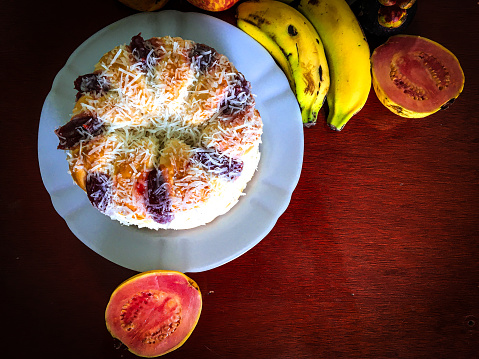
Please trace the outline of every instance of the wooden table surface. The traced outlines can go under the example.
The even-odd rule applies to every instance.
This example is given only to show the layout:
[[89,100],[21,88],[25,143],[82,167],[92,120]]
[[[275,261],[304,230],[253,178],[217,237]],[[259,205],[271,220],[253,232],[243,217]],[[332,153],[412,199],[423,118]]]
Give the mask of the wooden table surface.
[[[271,232],[255,247],[232,262],[205,272],[188,274],[199,284],[203,294],[203,312],[195,331],[182,347],[166,357],[178,358],[479,358],[479,77],[477,67],[479,63],[479,2],[419,0],[417,16],[407,32],[436,40],[458,56],[466,76],[465,90],[452,107],[425,119],[409,120],[395,116],[381,105],[372,91],[365,107],[339,134],[328,129],[323,122],[304,130],[305,153],[302,173],[289,205]],[[2,35],[1,58],[2,67],[1,108],[4,136],[1,142],[1,201],[6,207],[1,219],[2,295],[2,334],[1,356],[7,358],[135,358],[109,335],[104,325],[104,311],[110,295],[117,285],[137,272],[119,266],[96,254],[75,237],[53,207],[40,177],[37,149],[38,126],[42,105],[55,77],[73,51],[92,34],[115,21],[136,12],[112,0],[76,2],[27,0],[22,2],[4,2],[0,16]],[[185,1],[171,1],[167,9],[198,11]],[[234,10],[210,14],[234,24]]]

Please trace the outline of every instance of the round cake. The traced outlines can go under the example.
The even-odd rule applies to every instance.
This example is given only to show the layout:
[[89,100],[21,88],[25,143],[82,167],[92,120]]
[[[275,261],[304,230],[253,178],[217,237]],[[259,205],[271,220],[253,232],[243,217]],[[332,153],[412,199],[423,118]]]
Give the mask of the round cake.
[[93,206],[106,215],[124,224],[155,229],[186,229],[206,224],[231,209],[238,201],[259,164],[262,121],[256,107],[250,84],[226,57],[209,46],[177,37],[156,37],[146,40],[139,34],[132,38],[130,44],[116,47],[101,58],[91,73],[80,76],[73,83],[78,92],[70,121],[54,131],[59,139],[58,149],[66,150],[70,173],[76,184],[84,190]]

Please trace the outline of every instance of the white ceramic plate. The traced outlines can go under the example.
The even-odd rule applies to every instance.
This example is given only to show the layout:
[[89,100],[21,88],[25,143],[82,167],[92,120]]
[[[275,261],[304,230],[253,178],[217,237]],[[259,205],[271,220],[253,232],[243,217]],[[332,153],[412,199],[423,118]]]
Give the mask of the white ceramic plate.
[[[58,74],[45,101],[41,115],[38,140],[39,162],[43,181],[56,210],[65,220],[72,232],[91,249],[118,265],[138,271],[157,269],[177,270],[183,272],[198,272],[211,269],[233,260],[253,247],[268,234],[288,205],[293,191],[299,179],[303,156],[303,130],[299,108],[285,76],[264,48],[236,27],[210,16],[196,13],[184,13],[176,11],[162,11],[153,13],[142,13],[131,16],[111,24],[88,39],[73,53],[62,70]],[[74,104],[75,93],[73,83],[77,76],[91,72],[96,63],[103,54],[118,45],[130,42],[131,37],[141,32],[144,38],[159,36],[177,36],[209,45],[227,56],[251,83],[264,124],[264,131],[261,148],[262,155],[258,171],[245,190],[246,194],[232,210],[207,225],[189,230],[165,230],[155,231],[124,226],[102,214],[91,205],[83,191],[75,185],[69,174],[65,152],[57,149],[58,140],[53,131],[68,120]]]

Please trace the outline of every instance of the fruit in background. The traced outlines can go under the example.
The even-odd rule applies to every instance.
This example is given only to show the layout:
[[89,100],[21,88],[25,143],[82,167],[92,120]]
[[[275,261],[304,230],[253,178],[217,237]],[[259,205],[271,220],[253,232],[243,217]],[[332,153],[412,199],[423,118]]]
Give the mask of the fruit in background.
[[417,8],[417,0],[356,0],[351,7],[366,34],[368,35],[370,42],[374,45],[382,43],[387,37],[401,33],[407,28],[414,18]]
[[140,11],[155,11],[160,9],[165,6],[168,2],[170,0],[118,0],[118,1],[131,8]]
[[195,6],[204,10],[215,12],[227,10],[237,3],[240,0],[188,0],[188,2]]
[[396,5],[403,9],[408,9],[412,7],[416,2],[416,0],[398,0],[397,2],[396,0]]
[[381,5],[386,6],[392,6],[396,5],[401,8],[406,9],[410,8],[416,1],[417,0],[377,0]]
[[276,60],[286,74],[300,106],[303,123],[307,126],[315,123],[329,88],[329,71],[323,46],[318,34],[309,21],[298,11],[283,3],[271,0],[264,0],[259,2],[255,1],[244,2],[239,5],[237,11],[237,26],[250,35],[266,48]]
[[118,339],[128,347],[131,352],[139,356],[148,357],[153,357],[165,354],[174,350],[181,346],[188,338],[197,324],[202,308],[202,298],[198,285],[192,280],[182,273],[173,271],[162,271],[158,270],[141,273],[132,277],[118,286],[111,296],[105,312],[106,325],[112,336]]
[[327,120],[328,125],[335,130],[340,131],[352,117],[362,109],[367,100],[371,88],[370,55],[368,43],[354,14],[345,0],[324,0],[320,1],[302,0],[291,2],[291,0],[285,0],[285,2],[295,6],[312,24],[320,36],[325,50],[330,72],[330,86],[327,96],[327,101],[329,109]]
[[389,38],[386,43],[376,48],[371,57],[373,86],[378,98],[388,109],[402,117],[415,118],[425,117],[445,108],[452,104],[462,91],[464,86],[465,77],[459,62],[454,54],[436,42],[422,37],[409,35],[396,35]]
[[407,18],[407,10],[397,7],[386,7],[384,6],[379,9],[378,14],[378,24],[386,28],[398,28],[404,23]]
[[396,4],[396,0],[378,0],[378,2],[385,6],[391,6]]

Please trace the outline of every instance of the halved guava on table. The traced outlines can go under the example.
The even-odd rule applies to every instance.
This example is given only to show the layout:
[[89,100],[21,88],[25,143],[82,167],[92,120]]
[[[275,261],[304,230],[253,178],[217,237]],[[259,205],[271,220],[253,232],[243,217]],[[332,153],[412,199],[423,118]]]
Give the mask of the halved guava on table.
[[112,294],[106,309],[105,315],[106,325],[112,336],[120,340],[134,354],[145,357],[156,357],[172,351],[181,346],[191,334],[199,319],[202,307],[202,298],[198,285],[183,273],[172,271],[164,271],[158,270],[141,273],[127,280],[117,287]]
[[463,71],[457,58],[453,53],[438,43],[423,37],[408,35],[396,35],[389,38],[386,43],[376,48],[371,57],[372,79],[374,89],[380,101],[393,112],[403,117],[414,118],[423,118],[451,105],[463,90],[465,79]]

